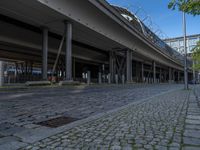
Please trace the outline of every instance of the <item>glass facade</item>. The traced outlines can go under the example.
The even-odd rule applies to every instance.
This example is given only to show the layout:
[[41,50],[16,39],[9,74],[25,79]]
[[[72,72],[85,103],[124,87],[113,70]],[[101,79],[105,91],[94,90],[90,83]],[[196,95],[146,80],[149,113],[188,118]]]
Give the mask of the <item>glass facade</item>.
[[[179,37],[181,38],[176,38],[164,40],[168,45],[179,52],[183,54],[184,52],[184,48],[183,37]],[[187,42],[187,47],[188,53],[191,53],[193,48],[195,47],[197,43],[200,39],[200,33],[199,35],[195,35],[189,36],[187,38],[186,44]]]

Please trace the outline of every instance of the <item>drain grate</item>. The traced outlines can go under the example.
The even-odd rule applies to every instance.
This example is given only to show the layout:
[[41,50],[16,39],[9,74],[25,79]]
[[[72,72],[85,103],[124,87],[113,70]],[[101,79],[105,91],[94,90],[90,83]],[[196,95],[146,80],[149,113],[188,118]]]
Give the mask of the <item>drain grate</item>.
[[67,117],[58,117],[56,118],[55,118],[48,120],[37,123],[35,124],[39,125],[53,128],[59,127],[70,123],[75,121],[79,119],[75,118]]

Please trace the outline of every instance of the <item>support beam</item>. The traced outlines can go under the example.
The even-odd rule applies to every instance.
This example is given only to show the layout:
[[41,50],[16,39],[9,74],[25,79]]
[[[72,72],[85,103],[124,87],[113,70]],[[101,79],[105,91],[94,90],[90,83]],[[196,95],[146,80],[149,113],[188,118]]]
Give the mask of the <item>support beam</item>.
[[66,75],[66,79],[67,81],[71,81],[72,79],[72,24],[70,22],[66,21],[65,22],[65,26],[66,30],[65,28],[66,36],[66,47],[65,54],[66,52],[65,57],[65,65]]
[[3,86],[4,82],[4,62],[2,61],[0,61],[0,86]]
[[47,28],[43,28],[43,38],[42,53],[42,78],[43,80],[47,80],[47,75],[48,61],[48,30]]
[[127,50],[126,55],[126,75],[127,83],[130,82],[132,82],[132,51],[131,50]]
[[156,65],[155,61],[152,62],[153,70],[153,83],[156,83]]

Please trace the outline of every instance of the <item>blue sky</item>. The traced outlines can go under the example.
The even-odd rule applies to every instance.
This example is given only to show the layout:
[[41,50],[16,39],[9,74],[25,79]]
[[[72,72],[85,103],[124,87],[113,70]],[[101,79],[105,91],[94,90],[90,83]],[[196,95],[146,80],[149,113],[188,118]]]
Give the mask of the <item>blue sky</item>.
[[[159,28],[169,37],[174,37],[181,36],[183,35],[182,26],[182,13],[177,10],[173,11],[168,9],[167,6],[169,2],[169,0],[107,0],[108,2],[113,4],[116,5],[125,7],[127,6],[131,8],[133,10],[137,10],[135,9],[139,7],[143,8],[139,12],[138,14],[141,16],[144,16],[144,14],[151,16],[153,22],[158,25]],[[195,17],[191,15],[186,15],[187,25],[187,35],[196,34],[200,34],[200,16],[195,16]],[[146,13],[145,14],[143,10],[145,10]]]

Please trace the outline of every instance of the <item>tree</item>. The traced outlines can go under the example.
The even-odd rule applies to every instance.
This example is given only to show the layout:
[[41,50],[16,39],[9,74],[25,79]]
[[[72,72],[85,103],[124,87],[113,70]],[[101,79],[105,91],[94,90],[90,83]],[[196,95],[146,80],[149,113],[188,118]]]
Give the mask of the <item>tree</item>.
[[173,10],[177,8],[177,6],[180,11],[184,11],[186,13],[191,14],[195,16],[196,15],[200,15],[200,0],[170,0],[172,1],[168,4],[168,8],[170,9],[174,9]]
[[193,53],[192,54],[192,58],[195,63],[194,65],[193,63],[193,69],[197,71],[199,71],[200,69],[200,40],[192,51]]

